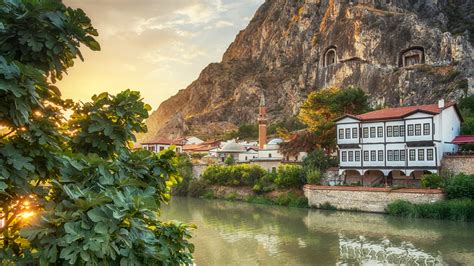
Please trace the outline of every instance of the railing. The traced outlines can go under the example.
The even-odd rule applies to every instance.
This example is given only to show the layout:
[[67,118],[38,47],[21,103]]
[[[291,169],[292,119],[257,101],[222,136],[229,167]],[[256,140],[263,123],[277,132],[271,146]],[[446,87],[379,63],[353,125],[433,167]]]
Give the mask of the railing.
[[474,156],[474,151],[460,151],[456,152],[452,152],[444,153],[445,156]]

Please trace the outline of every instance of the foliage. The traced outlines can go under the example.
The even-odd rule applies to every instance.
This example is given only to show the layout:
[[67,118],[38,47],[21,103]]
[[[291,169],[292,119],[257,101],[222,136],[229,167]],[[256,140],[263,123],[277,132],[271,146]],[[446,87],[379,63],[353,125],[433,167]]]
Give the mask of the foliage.
[[204,180],[202,178],[200,179],[193,179],[189,184],[188,191],[188,195],[192,197],[200,197],[204,195],[208,190],[208,183]]
[[320,184],[323,175],[320,170],[316,169],[305,170],[306,182],[308,184]]
[[201,178],[211,184],[227,186],[254,186],[259,179],[267,173],[264,169],[257,165],[242,164],[240,165],[211,165],[207,167],[204,171]]
[[421,218],[440,219],[460,221],[474,221],[474,201],[466,199],[456,199],[458,200],[438,201],[440,202],[421,204],[415,204],[401,200],[396,201],[388,205],[387,210],[390,215],[395,216],[414,218]]
[[290,192],[278,195],[279,196],[273,197],[260,195],[256,196],[252,196],[246,199],[247,202],[256,204],[273,205],[286,206],[291,207],[304,208],[308,208],[308,202],[307,198],[301,195],[297,195],[296,193],[290,191]]
[[324,172],[331,167],[337,166],[337,159],[327,155],[325,152],[319,149],[317,149],[307,155],[303,160],[303,167],[307,170],[316,169],[322,172]]
[[[470,95],[461,99],[459,103],[459,108],[461,111],[464,121],[461,125],[460,135],[474,135],[474,95]],[[463,144],[465,145],[461,145],[461,149],[465,151],[473,151],[474,149],[474,144]]]
[[[7,221],[1,230],[0,260],[2,264],[58,265],[67,264],[121,264],[128,265],[151,264],[191,264],[193,245],[188,241],[190,237],[189,227],[183,224],[161,222],[158,218],[161,203],[169,201],[170,187],[177,182],[177,174],[172,162],[175,156],[172,151],[157,155],[143,150],[132,150],[130,145],[134,140],[134,133],[146,131],[143,121],[148,117],[149,106],[143,103],[139,93],[128,90],[115,96],[106,93],[93,97],[93,102],[73,105],[71,101],[62,101],[59,89],[49,83],[61,78],[76,57],[82,58],[79,49],[80,43],[94,50],[99,50],[99,44],[92,38],[98,34],[82,10],[67,8],[60,0],[3,0],[0,4],[0,125],[7,128],[7,133],[0,137],[0,217]],[[71,120],[66,123],[61,111],[73,108]]]
[[423,175],[421,179],[421,184],[423,187],[430,188],[442,188],[446,185],[446,181],[444,178],[437,174],[426,174],[428,175]]
[[[351,87],[343,89],[335,88],[329,88],[316,91],[311,93],[302,105],[298,118],[307,128],[306,132],[295,135],[286,146],[282,145],[282,153],[291,155],[292,149],[289,147],[302,147],[306,151],[311,151],[319,147],[327,151],[333,150],[336,144],[335,119],[345,114],[359,114],[369,110],[368,97],[362,89]],[[299,143],[292,145],[291,142]]]
[[303,169],[302,167],[293,165],[280,165],[278,168],[276,177],[274,181],[275,185],[279,188],[301,188],[305,183],[305,179]]
[[328,202],[324,202],[324,203],[319,205],[318,208],[321,209],[326,210],[330,210],[334,211],[337,210],[337,207]]
[[460,174],[451,178],[447,184],[446,189],[448,199],[460,199],[465,198],[470,199],[474,199],[474,175],[472,174],[470,175]]
[[230,155],[226,158],[225,159],[224,164],[230,166],[230,165],[234,165],[236,162],[233,156]]
[[185,196],[188,194],[190,184],[193,179],[193,166],[191,161],[187,154],[181,154],[177,156],[176,165],[176,169],[180,178],[179,183],[172,187],[172,195]]

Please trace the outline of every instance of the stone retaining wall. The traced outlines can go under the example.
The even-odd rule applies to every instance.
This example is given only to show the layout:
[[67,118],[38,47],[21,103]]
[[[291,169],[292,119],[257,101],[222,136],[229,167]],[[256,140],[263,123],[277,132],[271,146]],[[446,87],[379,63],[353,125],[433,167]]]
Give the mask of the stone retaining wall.
[[443,157],[442,166],[442,170],[444,171],[451,172],[455,174],[463,173],[466,174],[474,174],[474,155],[446,155]]
[[308,204],[312,207],[318,208],[321,205],[329,203],[331,205],[341,210],[356,210],[368,212],[384,213],[388,204],[398,200],[406,200],[413,203],[430,203],[443,200],[445,196],[441,190],[433,189],[399,189],[393,190],[389,188],[376,188],[354,187],[334,187],[307,185],[304,188],[305,195],[308,199]]

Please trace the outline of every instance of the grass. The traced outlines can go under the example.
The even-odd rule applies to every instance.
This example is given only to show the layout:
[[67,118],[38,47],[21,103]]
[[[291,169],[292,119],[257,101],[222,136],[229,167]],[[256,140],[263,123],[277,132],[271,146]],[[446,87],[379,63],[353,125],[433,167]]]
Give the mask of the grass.
[[307,197],[297,195],[294,193],[290,192],[286,194],[282,194],[276,197],[272,197],[264,196],[261,195],[248,197],[248,198],[243,201],[245,201],[251,203],[269,205],[273,205],[293,207],[302,208],[309,208],[308,202],[306,198]]
[[394,216],[412,218],[423,218],[447,220],[460,221],[474,221],[474,200],[468,199],[452,199],[454,200],[441,201],[433,203],[421,204],[415,204],[405,201],[399,200],[388,205],[387,210],[390,215]]

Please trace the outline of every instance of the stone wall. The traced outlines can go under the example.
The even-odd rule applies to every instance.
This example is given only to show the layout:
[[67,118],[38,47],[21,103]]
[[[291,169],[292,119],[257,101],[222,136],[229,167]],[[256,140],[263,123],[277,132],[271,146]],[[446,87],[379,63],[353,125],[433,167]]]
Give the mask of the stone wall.
[[454,174],[464,173],[465,174],[474,174],[474,154],[470,155],[454,155],[444,156],[441,167],[442,167],[442,171],[450,172]]
[[308,204],[312,207],[318,208],[321,205],[329,203],[331,205],[341,210],[356,210],[368,212],[384,213],[388,204],[398,200],[406,200],[413,203],[430,203],[443,200],[445,195],[440,190],[432,189],[399,189],[393,190],[389,188],[376,188],[354,187],[334,187],[307,185],[304,188],[305,195],[308,199]]
[[194,164],[192,168],[193,174],[193,178],[198,179],[199,179],[201,175],[207,167],[209,165],[205,164]]

